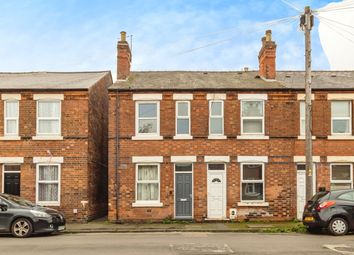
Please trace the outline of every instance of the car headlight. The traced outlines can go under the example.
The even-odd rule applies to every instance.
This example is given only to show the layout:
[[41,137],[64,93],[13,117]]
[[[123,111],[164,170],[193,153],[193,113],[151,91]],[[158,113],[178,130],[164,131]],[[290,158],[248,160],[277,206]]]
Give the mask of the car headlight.
[[44,218],[48,218],[51,217],[48,213],[40,211],[30,210],[31,213],[36,217]]

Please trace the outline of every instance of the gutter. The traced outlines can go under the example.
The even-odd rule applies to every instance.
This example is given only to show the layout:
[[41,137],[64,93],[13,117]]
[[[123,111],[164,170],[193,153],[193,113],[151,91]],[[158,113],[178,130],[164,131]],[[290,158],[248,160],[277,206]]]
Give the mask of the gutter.
[[116,126],[115,130],[116,136],[116,143],[115,162],[115,180],[116,184],[115,186],[116,206],[116,223],[118,220],[119,214],[118,209],[119,211],[119,176],[118,172],[119,164],[119,112],[120,104],[118,98],[118,88],[116,91],[116,107],[115,111],[116,115]]

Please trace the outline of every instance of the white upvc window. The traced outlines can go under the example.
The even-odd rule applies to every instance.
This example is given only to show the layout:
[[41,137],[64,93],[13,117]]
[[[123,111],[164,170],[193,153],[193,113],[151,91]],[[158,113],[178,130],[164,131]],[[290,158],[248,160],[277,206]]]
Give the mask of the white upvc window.
[[136,135],[139,136],[159,136],[160,130],[160,103],[157,101],[138,101],[140,102],[136,102]]
[[304,136],[306,131],[305,128],[305,103],[304,101],[300,101],[300,135],[303,136]]
[[265,200],[264,169],[264,163],[242,163],[241,166],[241,202],[264,202]]
[[255,100],[252,99],[248,100],[241,100],[241,134],[250,135],[263,135],[264,133],[264,100]]
[[160,164],[137,164],[136,167],[136,204],[142,204],[151,205],[155,204],[160,203]]
[[352,169],[353,165],[352,164],[344,163],[336,163],[330,165],[330,171],[331,190],[349,189],[353,188],[353,176]]
[[47,100],[43,99],[41,100],[37,100],[37,136],[60,136],[61,134],[61,100],[49,99]]
[[224,135],[224,101],[222,100],[210,100],[209,103],[209,135],[212,136],[220,136]]
[[60,186],[61,172],[61,168],[60,164],[37,164],[36,175],[36,202],[41,205],[45,205],[60,206]]
[[351,128],[352,130],[352,116],[351,101],[332,101],[331,104],[331,131],[332,135],[351,135],[352,133]]
[[190,118],[190,101],[176,101],[176,136],[189,136],[190,134],[191,119]]
[[19,130],[19,101],[10,99],[4,101],[4,136],[18,136]]

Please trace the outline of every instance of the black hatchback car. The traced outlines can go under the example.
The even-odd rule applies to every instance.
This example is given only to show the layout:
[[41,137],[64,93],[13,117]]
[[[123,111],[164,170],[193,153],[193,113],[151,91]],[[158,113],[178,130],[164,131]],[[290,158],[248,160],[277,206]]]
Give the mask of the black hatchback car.
[[7,233],[12,233],[13,236],[22,238],[27,237],[34,233],[51,233],[57,231],[61,231],[65,230],[65,219],[63,215],[56,210],[36,205],[20,197],[12,195],[0,193],[0,232]]
[[348,190],[326,191],[320,192],[314,195],[311,200],[307,202],[304,209],[303,218],[303,224],[307,226],[309,232],[314,233],[320,232],[322,228],[323,229],[327,229],[333,235],[346,235],[349,231],[354,230],[354,192],[353,188]]

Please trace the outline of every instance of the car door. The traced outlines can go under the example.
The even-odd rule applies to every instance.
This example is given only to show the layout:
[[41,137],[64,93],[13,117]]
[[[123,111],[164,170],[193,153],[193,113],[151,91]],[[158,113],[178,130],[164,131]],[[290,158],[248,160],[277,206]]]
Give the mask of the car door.
[[11,218],[12,220],[13,214],[13,213],[9,204],[4,200],[0,198],[0,204],[5,204],[9,207],[8,208],[7,210],[0,210],[0,231],[3,232],[8,232],[10,228]]
[[349,217],[349,224],[351,229],[354,229],[354,191],[350,191],[342,194],[337,197],[336,202],[338,203],[337,206],[340,206],[346,213]]

